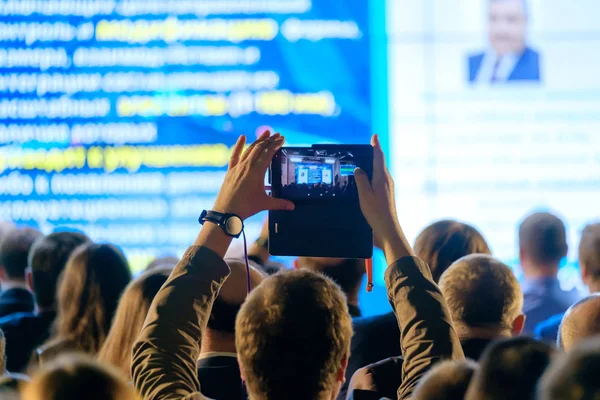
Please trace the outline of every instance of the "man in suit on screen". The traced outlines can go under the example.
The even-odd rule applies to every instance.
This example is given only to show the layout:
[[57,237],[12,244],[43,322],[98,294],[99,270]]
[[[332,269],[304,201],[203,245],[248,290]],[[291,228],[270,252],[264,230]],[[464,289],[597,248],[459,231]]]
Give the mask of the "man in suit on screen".
[[490,85],[521,81],[540,82],[540,58],[539,53],[527,46],[526,39],[528,16],[525,0],[489,0],[489,50],[470,56],[468,60],[469,74],[469,80],[471,84],[486,84]]

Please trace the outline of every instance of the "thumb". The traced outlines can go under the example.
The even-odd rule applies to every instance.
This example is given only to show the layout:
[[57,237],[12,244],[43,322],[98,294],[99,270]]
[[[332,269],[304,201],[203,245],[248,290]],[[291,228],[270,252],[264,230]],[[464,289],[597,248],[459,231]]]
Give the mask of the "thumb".
[[288,200],[275,198],[269,196],[267,202],[266,200],[266,205],[265,209],[268,210],[286,210],[290,211],[295,209],[295,207],[294,203]]
[[354,172],[355,179],[357,187],[359,197],[359,201],[361,206],[365,205],[369,203],[368,197],[373,193],[373,190],[367,174],[365,171],[357,167]]

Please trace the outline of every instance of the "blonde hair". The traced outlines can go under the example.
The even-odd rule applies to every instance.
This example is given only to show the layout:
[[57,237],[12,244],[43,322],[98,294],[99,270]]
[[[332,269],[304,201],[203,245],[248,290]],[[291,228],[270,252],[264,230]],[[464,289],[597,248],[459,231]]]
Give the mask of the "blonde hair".
[[98,363],[88,356],[71,354],[60,357],[43,368],[34,376],[30,383],[26,384],[22,393],[22,400],[77,400],[81,399],[92,400],[140,400],[132,386],[113,368]]
[[121,298],[111,327],[107,337],[98,354],[98,360],[112,365],[121,370],[125,377],[131,380],[131,360],[133,344],[142,329],[143,324],[151,304],[155,296],[170,275],[171,269],[154,269],[141,275],[127,286]]

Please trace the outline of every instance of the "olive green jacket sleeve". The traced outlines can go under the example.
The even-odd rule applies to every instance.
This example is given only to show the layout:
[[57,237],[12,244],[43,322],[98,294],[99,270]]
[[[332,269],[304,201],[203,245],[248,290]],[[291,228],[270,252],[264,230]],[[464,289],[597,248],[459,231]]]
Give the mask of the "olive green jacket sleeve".
[[200,394],[200,383],[197,376],[197,361],[200,351],[201,338],[211,311],[213,303],[222,285],[230,272],[228,265],[213,251],[204,247],[190,247],[154,299],[150,308],[142,330],[133,348],[132,363],[132,376],[135,387],[144,399],[160,400],[173,399],[202,400],[206,398]]
[[388,266],[385,276],[386,286],[388,293],[388,297],[398,321],[400,333],[400,347],[404,361],[402,367],[402,382],[398,389],[398,399],[406,399],[411,397],[413,391],[421,377],[437,362],[443,359],[464,359],[464,355],[445,300],[438,287],[433,280],[428,265],[417,257],[405,257]]

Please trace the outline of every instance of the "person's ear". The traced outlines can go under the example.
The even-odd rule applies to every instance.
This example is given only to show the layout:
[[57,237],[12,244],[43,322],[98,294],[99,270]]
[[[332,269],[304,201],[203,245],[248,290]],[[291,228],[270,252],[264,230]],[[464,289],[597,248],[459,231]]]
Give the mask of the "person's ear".
[[299,259],[295,259],[293,263],[293,266],[294,270],[299,270],[300,268],[300,261]]
[[32,272],[31,269],[27,269],[26,272],[26,282],[29,289],[32,293],[34,291],[33,278]]
[[344,357],[341,362],[340,367],[338,370],[336,380],[338,382],[345,383],[346,378],[345,380],[346,371],[348,363],[348,357]]
[[565,245],[565,248],[563,253],[563,257],[567,257],[569,248],[568,245]]
[[6,271],[4,267],[5,266],[0,265],[0,281],[5,281],[7,280],[7,276]]
[[517,316],[513,322],[511,332],[513,336],[517,336],[521,334],[524,328],[526,317],[524,314],[519,314],[521,315]]

